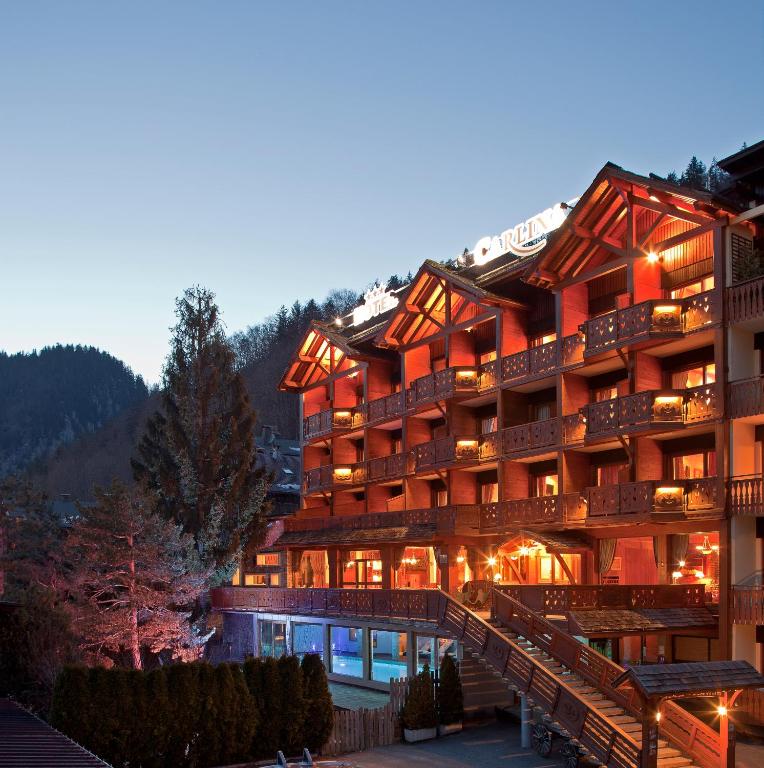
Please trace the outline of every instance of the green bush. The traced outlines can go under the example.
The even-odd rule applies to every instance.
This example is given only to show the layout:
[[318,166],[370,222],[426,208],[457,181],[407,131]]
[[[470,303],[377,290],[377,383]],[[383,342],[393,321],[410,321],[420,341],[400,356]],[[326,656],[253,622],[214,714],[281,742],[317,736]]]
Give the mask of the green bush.
[[295,755],[301,753],[304,746],[303,737],[305,722],[306,709],[303,691],[302,675],[298,659],[294,656],[283,656],[277,661],[282,695],[281,699],[280,748],[287,755]]
[[437,717],[433,692],[433,685],[432,676],[428,665],[425,665],[422,671],[410,680],[408,694],[401,715],[404,728],[411,730],[415,730],[435,727],[437,723]]
[[439,683],[437,691],[437,706],[439,722],[444,725],[461,722],[464,716],[462,687],[459,672],[453,658],[450,654],[446,654],[441,663],[439,677]]
[[320,657],[315,654],[306,654],[303,658],[301,664],[303,687],[305,702],[305,724],[303,740],[304,744],[312,752],[318,752],[328,740],[332,732],[334,717],[334,709],[328,686],[325,668]]

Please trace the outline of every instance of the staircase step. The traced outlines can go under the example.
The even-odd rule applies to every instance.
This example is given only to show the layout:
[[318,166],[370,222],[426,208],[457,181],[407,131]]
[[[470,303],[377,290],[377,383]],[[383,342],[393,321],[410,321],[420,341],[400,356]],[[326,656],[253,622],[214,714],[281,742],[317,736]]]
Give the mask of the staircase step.
[[692,760],[689,758],[681,756],[677,757],[672,757],[664,759],[658,757],[657,764],[658,768],[682,768],[692,765]]

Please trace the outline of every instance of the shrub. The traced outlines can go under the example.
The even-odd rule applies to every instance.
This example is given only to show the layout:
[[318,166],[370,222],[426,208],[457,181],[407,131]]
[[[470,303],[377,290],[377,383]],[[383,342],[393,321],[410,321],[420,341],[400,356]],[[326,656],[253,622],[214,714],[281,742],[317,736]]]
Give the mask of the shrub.
[[89,738],[90,725],[93,721],[91,714],[89,677],[87,668],[83,666],[64,667],[57,677],[53,693],[51,708],[50,719],[52,725],[78,743],[84,745]]
[[450,654],[446,654],[441,662],[437,695],[437,704],[439,723],[446,725],[461,722],[464,716],[462,687],[459,672],[453,658]]
[[286,755],[295,755],[300,753],[304,746],[302,742],[306,710],[303,689],[302,675],[298,659],[294,656],[283,656],[277,661],[282,693],[280,717],[280,743],[279,747]]
[[301,666],[305,704],[305,726],[303,738],[304,745],[312,752],[319,751],[328,740],[332,732],[334,716],[334,710],[331,696],[329,691],[325,669],[320,657],[315,654],[306,654],[302,660]]
[[437,723],[437,717],[433,692],[433,684],[429,666],[425,665],[422,671],[410,680],[408,694],[401,715],[403,725],[406,729],[415,730],[435,727]]
[[237,763],[247,761],[251,754],[251,748],[259,723],[259,713],[254,699],[250,694],[241,666],[237,664],[228,665],[232,681],[231,698],[231,717],[228,735],[226,741],[225,763]]

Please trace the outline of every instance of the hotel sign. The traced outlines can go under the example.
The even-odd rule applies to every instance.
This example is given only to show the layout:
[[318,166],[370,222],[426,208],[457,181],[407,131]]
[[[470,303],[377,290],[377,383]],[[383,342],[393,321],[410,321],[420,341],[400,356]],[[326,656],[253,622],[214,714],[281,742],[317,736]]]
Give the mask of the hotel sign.
[[392,295],[392,292],[388,291],[386,286],[376,285],[364,293],[364,303],[354,309],[352,315],[353,316],[352,325],[355,326],[360,325],[377,316],[384,313],[397,306],[399,302],[398,298]]
[[539,252],[546,244],[546,238],[549,233],[559,227],[565,220],[570,210],[579,199],[576,198],[566,203],[559,203],[496,236],[487,236],[480,239],[474,247],[471,255],[474,264],[482,265],[500,256],[510,253],[520,257],[526,257]]

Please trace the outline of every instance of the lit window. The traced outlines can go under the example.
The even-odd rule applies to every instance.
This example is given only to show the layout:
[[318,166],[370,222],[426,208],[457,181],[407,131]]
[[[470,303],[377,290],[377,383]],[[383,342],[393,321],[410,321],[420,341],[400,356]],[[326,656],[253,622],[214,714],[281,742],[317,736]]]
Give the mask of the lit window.
[[593,396],[593,402],[601,402],[611,400],[617,398],[618,394],[618,390],[616,385],[610,385],[612,386],[601,387],[593,390],[592,394]]
[[533,496],[537,497],[557,495],[558,491],[558,477],[555,472],[554,474],[539,475],[532,478],[532,484]]
[[363,630],[359,628],[335,626],[331,626],[330,630],[331,648],[331,671],[336,674],[359,678],[363,678],[363,644],[362,640]]
[[696,453],[674,456],[672,462],[673,479],[677,480],[686,479],[697,479],[707,477],[712,477],[716,475],[716,452],[713,450]]
[[537,336],[531,337],[528,344],[529,348],[535,348],[554,341],[558,338],[556,332],[552,333],[542,334]]
[[407,632],[386,631],[371,629],[371,679],[378,682],[388,683],[391,678],[399,679],[407,677]]
[[714,276],[709,276],[699,281],[672,290],[670,296],[673,299],[680,299],[689,297],[704,292],[714,289]]
[[709,364],[694,367],[690,369],[674,372],[671,379],[671,386],[676,389],[691,388],[711,384],[716,381],[715,368],[715,363],[707,363]]

